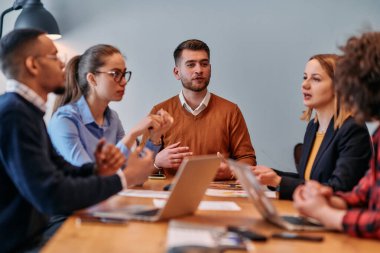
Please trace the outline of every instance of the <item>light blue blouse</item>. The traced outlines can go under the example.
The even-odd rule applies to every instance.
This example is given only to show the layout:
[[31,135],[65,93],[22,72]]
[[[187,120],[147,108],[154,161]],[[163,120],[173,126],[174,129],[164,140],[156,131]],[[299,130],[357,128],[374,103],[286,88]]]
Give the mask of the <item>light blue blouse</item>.
[[[97,144],[100,139],[103,138],[109,143],[115,144],[127,158],[129,155],[130,151],[121,141],[125,134],[125,133],[120,120],[116,112],[108,107],[105,112],[104,126],[99,126],[95,121],[84,97],[82,96],[78,101],[61,107],[54,113],[48,125],[48,132],[54,146],[59,154],[63,156],[66,160],[75,165],[79,166],[86,163],[95,161],[94,153]],[[148,141],[146,147],[157,153],[161,147],[159,146],[153,145],[150,141]]]

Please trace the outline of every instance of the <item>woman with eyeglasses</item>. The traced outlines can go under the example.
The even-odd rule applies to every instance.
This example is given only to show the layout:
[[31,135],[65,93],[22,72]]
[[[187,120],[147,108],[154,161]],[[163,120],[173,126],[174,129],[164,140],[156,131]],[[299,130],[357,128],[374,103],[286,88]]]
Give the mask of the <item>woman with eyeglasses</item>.
[[119,50],[111,45],[100,44],[89,48],[81,55],[73,57],[66,66],[66,74],[65,93],[57,99],[53,111],[53,115],[48,126],[48,131],[54,146],[61,155],[68,161],[76,165],[80,165],[94,161],[94,150],[99,139],[104,138],[108,142],[114,144],[128,157],[130,151],[136,143],[136,138],[143,134],[149,134],[150,138],[145,146],[158,153],[161,143],[161,135],[167,131],[171,125],[172,119],[168,113],[162,110],[156,115],[150,115],[143,119],[126,134],[123,129],[121,122],[116,112],[108,107],[109,103],[113,101],[120,101],[123,97],[126,86],[131,77],[132,72],[128,70],[123,56]]

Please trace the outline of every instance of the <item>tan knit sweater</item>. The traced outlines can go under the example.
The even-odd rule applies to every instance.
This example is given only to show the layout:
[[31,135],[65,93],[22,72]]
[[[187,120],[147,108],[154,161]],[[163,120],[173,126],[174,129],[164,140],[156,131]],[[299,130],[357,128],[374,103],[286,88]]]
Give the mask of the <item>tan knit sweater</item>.
[[174,122],[171,128],[163,137],[163,147],[167,146],[180,141],[182,146],[188,146],[193,155],[198,155],[215,154],[219,151],[225,157],[227,157],[244,162],[251,165],[256,165],[256,161],[255,154],[244,118],[240,110],[237,105],[212,93],[209,103],[206,109],[196,116],[193,115],[182,106],[178,95],[171,98],[153,107],[151,113],[155,114],[161,108],[167,111],[174,118]]

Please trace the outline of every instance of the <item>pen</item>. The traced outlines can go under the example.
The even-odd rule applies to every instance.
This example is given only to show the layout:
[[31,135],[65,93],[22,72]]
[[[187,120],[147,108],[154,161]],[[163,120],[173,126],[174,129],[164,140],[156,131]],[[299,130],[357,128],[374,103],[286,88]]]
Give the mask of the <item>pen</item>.
[[87,216],[78,217],[78,218],[80,221],[81,222],[96,222],[108,224],[126,224],[128,220],[119,218],[105,217]]
[[227,226],[227,231],[236,233],[243,237],[253,241],[266,241],[267,239],[267,237],[266,236],[253,231],[244,227],[232,226]]

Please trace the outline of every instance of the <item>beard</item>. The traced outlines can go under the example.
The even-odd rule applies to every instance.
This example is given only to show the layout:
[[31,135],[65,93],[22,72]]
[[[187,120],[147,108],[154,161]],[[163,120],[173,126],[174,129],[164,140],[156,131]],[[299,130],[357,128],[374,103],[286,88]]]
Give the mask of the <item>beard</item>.
[[211,79],[206,79],[203,84],[204,85],[199,86],[195,85],[193,85],[191,81],[189,82],[187,82],[181,79],[182,86],[187,89],[195,92],[200,92],[204,90],[208,87],[210,80]]
[[58,87],[53,90],[53,93],[57,95],[63,95],[65,92],[66,89],[63,85],[62,87]]

